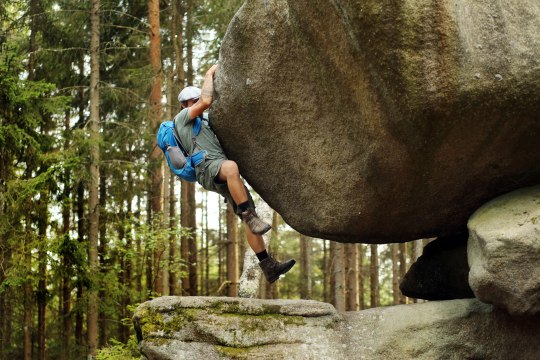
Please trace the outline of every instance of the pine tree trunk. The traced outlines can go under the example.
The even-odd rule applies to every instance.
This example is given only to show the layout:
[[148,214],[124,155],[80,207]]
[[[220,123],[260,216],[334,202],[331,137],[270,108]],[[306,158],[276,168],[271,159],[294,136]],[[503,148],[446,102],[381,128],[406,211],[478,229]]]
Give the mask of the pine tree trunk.
[[[127,252],[131,250],[133,245],[132,232],[132,220],[133,213],[132,209],[133,191],[133,179],[131,170],[127,169],[127,175],[126,214],[127,220],[123,226],[125,226],[126,248]],[[128,314],[127,308],[131,301],[130,293],[132,289],[133,266],[131,256],[125,258],[124,263],[124,280],[123,282],[126,290],[123,295],[122,304],[125,318]],[[120,338],[124,340],[123,342],[127,341],[131,329],[127,326],[122,326],[122,334]],[[128,159],[131,163],[131,147],[129,150]]]
[[399,284],[400,278],[399,273],[398,258],[399,244],[395,243],[390,244],[391,248],[392,270],[392,284],[393,304],[396,305],[400,303],[400,297]]
[[[129,248],[123,244],[126,239],[126,230],[125,226],[126,218],[126,214],[123,201],[118,204],[119,207],[118,212],[118,221],[116,225],[118,233],[118,241],[119,247],[117,264],[118,268],[118,281],[120,289],[128,289],[126,282],[126,273],[127,263],[130,259],[125,255]],[[124,336],[125,332],[124,331],[125,326],[122,323],[122,319],[126,317],[127,313],[125,300],[127,295],[124,293],[129,291],[124,290],[124,292],[121,296],[118,312],[118,326],[117,328],[118,340],[125,343],[127,340]]]
[[184,45],[182,29],[183,29],[183,24],[184,12],[182,8],[183,0],[173,0],[173,19],[174,27],[175,31],[170,32],[175,35],[176,41],[173,41],[174,45],[175,57],[176,71],[177,81],[180,87],[184,87],[183,86],[185,82],[184,61],[183,52]]
[[366,272],[364,264],[365,252],[366,252],[364,244],[358,244],[358,256],[359,272],[358,276],[359,280],[359,310],[362,310],[366,308],[365,297],[365,286]]
[[[159,272],[158,279],[162,280],[159,286],[161,291],[160,294],[164,296],[169,294],[169,254],[170,252],[168,248],[169,242],[169,238],[159,236],[160,245],[161,251],[158,264],[159,268]],[[163,158],[162,162],[163,172],[163,220],[162,224],[163,228],[163,235],[169,229],[170,219],[169,220],[170,212],[170,180],[172,173],[169,169],[165,159]],[[167,84],[167,99],[171,95]],[[167,111],[166,118],[170,118]]]
[[[189,253],[189,295],[197,295],[197,254],[196,231],[196,213],[195,190],[195,183],[187,183],[186,187],[187,195],[186,202],[187,200],[189,210],[187,227],[191,229],[191,235],[188,241]],[[188,85],[193,85],[194,78],[193,61],[193,28],[194,6],[194,0],[187,0],[186,17],[186,53],[187,71],[186,76]]]
[[189,229],[189,216],[190,210],[188,198],[188,190],[189,182],[181,179],[181,226],[183,230],[181,241],[181,249],[182,271],[182,295],[189,295],[190,284],[189,271],[189,237],[191,236],[191,232]]
[[327,245],[328,241],[323,239],[323,261],[322,265],[323,279],[323,299],[324,303],[329,301],[328,290],[328,280],[329,282],[328,271],[328,247]]
[[186,0],[186,51],[187,73],[186,75],[187,79],[187,85],[193,85],[194,78],[193,61],[193,28],[194,4],[195,4],[194,0]]
[[204,195],[205,202],[204,200],[205,218],[205,273],[205,295],[209,297],[209,281],[210,283],[209,274],[210,269],[209,262],[210,262],[209,247],[210,243],[209,238],[208,215],[208,192],[205,190]]
[[189,206],[190,207],[189,220],[191,231],[191,236],[189,240],[189,276],[190,282],[189,295],[194,296],[198,295],[197,276],[197,251],[196,218],[195,188],[195,183],[190,183],[188,196]]
[[[6,289],[0,297],[0,360],[6,360],[6,354],[9,347],[7,340],[7,332],[8,321],[7,317],[10,312],[8,299],[10,290]],[[4,206],[4,199],[5,185],[7,178],[5,171],[6,165],[5,166],[6,159],[0,155],[0,219],[4,218],[5,211]],[[9,268],[11,260],[9,254],[11,250],[4,232],[0,232],[0,264],[3,264],[5,269]],[[0,284],[3,284],[6,278],[5,271],[0,271]]]
[[[85,276],[80,269],[78,269],[76,287],[76,306],[77,310],[75,314],[75,339],[77,351],[77,357],[81,356],[81,350],[85,345],[85,340],[83,333],[84,311],[85,305],[82,304],[84,292],[84,282],[83,280]],[[78,244],[84,244],[85,238],[87,220],[85,217],[85,186],[83,181],[79,181],[77,185],[77,238]],[[78,93],[79,106],[78,111],[79,121],[83,122],[85,118],[85,99],[84,90],[81,86]],[[80,56],[78,64],[78,69],[81,74],[85,72],[85,60],[84,56]],[[85,156],[85,154],[80,154],[81,156]]]
[[[160,34],[159,0],[148,0],[148,18],[150,31],[149,35],[150,39],[150,43],[149,60],[153,77],[150,95],[150,122],[152,134],[156,133],[161,122],[162,109],[161,100],[162,76]],[[161,228],[162,204],[162,187],[163,175],[160,149],[156,145],[158,140],[153,136],[151,145],[152,151],[150,157],[150,170],[151,180],[149,192],[152,217],[152,223],[156,230]],[[161,268],[161,258],[164,251],[164,243],[159,236],[152,255],[153,262],[151,262],[153,278],[151,276],[152,288],[158,294],[163,293],[163,284]]]
[[238,291],[239,270],[238,261],[238,232],[237,217],[232,207],[229,203],[227,206],[227,238],[228,242],[227,249],[227,275],[228,285],[227,296],[232,297],[238,297]]
[[201,226],[200,239],[200,248],[198,252],[198,284],[200,284],[200,291],[203,295],[205,290],[204,284],[205,256],[204,256],[206,240],[206,231],[204,219],[205,215],[204,200],[204,190],[200,186],[200,191],[202,199],[201,204],[201,209],[200,216],[201,214],[200,222]]
[[336,291],[335,293],[336,285],[335,267],[336,247],[336,241],[330,241],[329,249],[328,268],[328,274],[330,274],[329,285],[329,300],[332,305],[336,306],[335,300],[336,296]]
[[371,244],[370,247],[371,252],[370,263],[370,307],[379,307],[379,280],[378,257],[378,253],[377,244]]
[[177,240],[172,230],[176,228],[176,208],[175,185],[175,177],[171,175],[170,178],[169,193],[170,191],[169,198],[170,203],[169,208],[169,229],[171,230],[169,238],[169,295],[178,295],[177,259],[176,261],[177,253],[176,254],[177,246]]
[[[143,289],[142,285],[143,273],[143,260],[145,255],[142,251],[142,240],[140,235],[136,235],[135,242],[136,252],[140,256],[136,256],[135,263],[136,269],[135,280],[135,284],[136,290],[142,300],[143,297],[142,294]],[[142,214],[141,196],[137,196],[137,200],[136,211],[134,215],[135,226],[140,226]]]
[[32,360],[32,341],[33,319],[33,291],[30,277],[32,260],[31,253],[32,244],[31,243],[31,237],[29,219],[26,219],[26,229],[24,250],[25,264],[28,270],[28,279],[24,285],[24,323],[23,327],[24,335],[24,360]]
[[311,299],[312,295],[311,272],[311,238],[301,234],[300,237],[300,276],[299,278],[300,282],[299,286],[300,290],[300,295],[301,299]]
[[[78,310],[75,315],[75,337],[77,348],[82,349],[86,343],[83,335],[83,330],[84,314],[82,310],[84,307],[82,303],[84,290],[83,287],[83,279],[85,275],[80,273],[80,269],[77,278],[76,304]],[[84,188],[83,182],[79,182],[77,186],[77,240],[81,245],[84,241],[85,227]]]
[[[105,259],[109,258],[107,255],[106,230],[107,222],[109,219],[108,213],[106,208],[107,188],[107,178],[104,171],[101,168],[99,177],[100,181],[99,190],[99,207],[100,211],[99,226],[99,240],[98,253],[100,274],[101,274],[98,287],[99,289],[98,294],[98,298],[103,300],[108,298],[106,292],[106,287],[101,285],[102,279],[104,279],[109,269],[109,265]],[[98,328],[99,332],[98,339],[98,348],[102,347],[107,340],[108,322],[107,315],[103,307],[99,307],[98,322]]]
[[48,224],[48,200],[49,198],[48,189],[43,189],[40,194],[40,199],[38,205],[39,212],[38,225],[38,262],[39,276],[37,296],[38,314],[38,360],[45,360],[46,352],[46,319],[47,287],[47,263],[46,240],[46,232]]
[[[67,254],[63,254],[61,261],[61,272],[62,276],[61,281],[60,306],[61,328],[61,339],[60,360],[66,360],[70,359],[70,354],[69,341],[71,333],[71,321],[70,317],[71,305],[71,276],[73,272]],[[65,186],[62,195],[62,242],[72,242],[69,233],[71,224],[70,219],[71,209],[71,205],[69,200],[71,195],[70,180],[70,170],[65,170],[64,179]],[[65,138],[64,149],[69,149],[69,136],[68,136],[70,125],[70,112],[68,108],[66,114],[64,126],[66,135]]]
[[[167,285],[169,295],[176,295],[176,283],[177,279],[176,274],[176,238],[174,235],[174,231],[176,226],[175,221],[176,212],[175,189],[175,177],[168,168],[166,164],[164,164],[164,172],[165,178],[164,183],[168,184],[168,193],[165,214],[169,221],[168,222],[167,226],[169,230],[168,247],[168,256],[166,277],[168,282]],[[167,83],[167,104],[166,119],[172,119],[173,117],[174,80],[174,74],[172,70],[168,72]],[[171,21],[172,26],[171,30],[171,34],[174,34],[175,15],[173,12],[173,21]],[[175,6],[173,3],[173,11]]]
[[358,284],[358,248],[357,244],[346,244],[346,258],[348,266],[347,267],[347,284],[348,297],[347,311],[356,311],[359,309]]
[[[43,302],[44,298],[40,295],[40,291],[44,290],[44,274],[40,273],[42,269],[43,255],[43,251],[40,237],[38,233],[38,265],[39,269],[38,278],[38,288],[36,293],[38,301],[38,359],[42,360],[44,355],[44,350],[41,346],[44,335],[44,315],[45,315]],[[29,49],[28,74],[28,78],[31,82],[35,80],[36,57],[35,55],[37,47],[36,44],[36,38],[38,18],[38,0],[30,0],[30,26]],[[26,359],[30,359],[32,355],[32,346],[31,331],[33,324],[32,308],[33,302],[31,297],[33,292],[30,277],[29,277],[25,286],[24,320],[25,350],[24,354]],[[26,246],[25,253],[26,264],[30,272],[32,271],[31,262],[31,246]],[[29,229],[30,216],[27,217],[27,229]],[[41,222],[42,211],[38,210],[40,219],[37,221]]]
[[98,304],[97,281],[96,276],[99,272],[98,250],[99,212],[98,194],[99,182],[99,121],[99,103],[100,99],[99,94],[99,52],[100,20],[99,16],[100,0],[92,0],[91,19],[90,70],[90,143],[89,147],[90,161],[89,202],[88,258],[89,266],[89,273],[92,278],[90,286],[88,290],[88,313],[87,317],[88,359],[94,359],[97,353],[98,335]]
[[222,200],[219,196],[218,203],[218,260],[218,289],[220,289],[225,280],[225,276],[223,256],[224,251],[223,250],[224,238],[223,240],[222,219]]
[[346,311],[346,287],[345,264],[345,245],[336,241],[335,246],[334,262],[335,290],[335,307],[337,311],[342,312]]

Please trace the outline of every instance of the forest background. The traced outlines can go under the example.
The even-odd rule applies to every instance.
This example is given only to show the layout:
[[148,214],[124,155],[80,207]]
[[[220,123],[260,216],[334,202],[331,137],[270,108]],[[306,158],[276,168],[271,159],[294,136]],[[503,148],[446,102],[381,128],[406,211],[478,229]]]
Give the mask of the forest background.
[[[238,219],[217,195],[171,177],[154,139],[158,125],[178,112],[177,94],[185,85],[199,85],[207,68],[218,61],[220,44],[231,18],[243,2],[239,0],[95,0],[83,2],[72,0],[17,0],[0,3],[0,359],[139,359],[131,319],[137,304],[161,295],[237,296],[246,243]],[[386,245],[343,244],[306,237],[294,231],[274,212],[269,250],[280,259],[297,258],[299,264],[272,287],[262,281],[258,296],[264,298],[312,299],[333,303],[340,312],[410,302],[398,291],[398,283],[428,240]]]

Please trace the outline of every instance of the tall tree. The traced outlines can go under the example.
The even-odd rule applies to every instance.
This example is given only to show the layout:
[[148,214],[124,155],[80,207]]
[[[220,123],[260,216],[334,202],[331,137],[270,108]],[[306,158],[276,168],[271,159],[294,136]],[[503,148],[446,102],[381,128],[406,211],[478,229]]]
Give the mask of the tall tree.
[[379,296],[379,269],[378,252],[378,248],[377,244],[371,244],[370,247],[370,307],[378,307],[380,303],[379,302],[380,297]]
[[348,311],[356,311],[359,309],[358,268],[358,244],[346,244],[345,247],[346,251],[345,255],[347,266],[346,265],[347,297],[347,305],[346,307]]
[[394,305],[399,304],[400,298],[399,284],[400,278],[398,260],[399,244],[395,243],[390,244],[391,248],[392,272],[392,287],[393,303]]
[[359,271],[358,275],[359,279],[359,310],[362,310],[366,308],[365,301],[365,286],[366,272],[364,264],[365,252],[366,252],[364,244],[358,244],[358,257]]
[[303,299],[312,299],[312,276],[311,261],[312,240],[311,238],[301,234],[300,237],[300,275],[299,279],[300,283],[300,297]]
[[[185,241],[187,249],[182,253],[187,255],[186,264],[188,264],[188,279],[186,279],[189,284],[187,290],[189,295],[197,295],[197,262],[196,213],[195,188],[195,183],[182,181],[182,227],[188,230]],[[186,0],[186,9],[185,13],[186,23],[186,34],[185,38],[186,54],[186,62],[187,70],[185,74],[187,85],[194,85],[193,51],[194,31],[194,25],[193,21],[195,13],[195,4],[194,0]]]
[[[161,59],[160,36],[160,13],[159,0],[148,0],[148,12],[150,44],[149,59],[153,77],[150,95],[150,119],[152,134],[156,133],[161,121],[162,107],[161,103],[162,73]],[[156,146],[157,140],[154,135],[152,139],[150,162],[151,181],[149,190],[152,218],[159,220],[162,210],[162,185],[163,175],[161,163],[161,154],[160,149]],[[156,278],[152,279],[155,291],[161,293],[162,291],[162,282],[159,278],[160,271],[159,271],[161,256],[163,252],[162,245],[164,244],[160,241],[156,247],[153,255],[154,259],[154,272]],[[158,230],[161,227],[156,225]]]
[[234,297],[238,296],[238,283],[239,275],[238,252],[238,232],[237,217],[231,205],[227,204],[227,237],[228,241],[227,248],[227,273],[228,285],[227,296]]
[[340,243],[336,241],[335,248],[334,262],[335,290],[335,306],[336,310],[341,312],[346,311],[346,286],[345,263],[345,244]]
[[97,353],[98,331],[98,314],[99,304],[97,284],[98,280],[96,277],[99,272],[98,247],[99,215],[99,203],[98,199],[99,181],[99,141],[100,137],[99,130],[100,126],[99,109],[99,103],[100,99],[99,90],[100,66],[99,62],[100,34],[100,0],[92,0],[92,5],[90,18],[91,22],[90,72],[90,140],[89,151],[90,157],[89,206],[88,253],[89,270],[92,278],[91,284],[88,290],[88,308],[87,323],[88,353],[89,359],[94,359]]

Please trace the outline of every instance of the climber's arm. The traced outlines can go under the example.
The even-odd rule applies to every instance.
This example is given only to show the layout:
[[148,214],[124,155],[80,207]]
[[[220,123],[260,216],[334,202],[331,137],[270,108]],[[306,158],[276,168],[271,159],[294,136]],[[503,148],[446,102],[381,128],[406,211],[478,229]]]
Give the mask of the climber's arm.
[[213,77],[217,67],[217,64],[211,67],[207,72],[204,79],[202,89],[201,96],[199,100],[189,108],[189,116],[190,120],[194,119],[202,114],[212,104],[213,96],[213,91],[214,87],[213,84]]

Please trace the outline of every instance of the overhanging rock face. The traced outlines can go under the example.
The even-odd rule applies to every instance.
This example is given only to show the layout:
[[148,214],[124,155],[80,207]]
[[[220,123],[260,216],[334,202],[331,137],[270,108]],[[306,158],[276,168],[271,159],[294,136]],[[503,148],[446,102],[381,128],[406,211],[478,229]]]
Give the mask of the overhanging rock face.
[[540,358],[540,317],[514,317],[476,300],[453,300],[410,305],[404,305],[338,314],[330,304],[304,300],[265,300],[210,297],[163,297],[141,304],[135,313],[134,321],[141,352],[148,360],[201,359],[321,359],[344,360],[367,359],[371,360],[406,359],[486,359],[495,360]]
[[502,193],[540,181],[540,3],[509,0],[502,3],[493,0],[467,1],[387,1],[383,0],[314,2],[305,0],[247,1],[233,20],[222,45],[220,65],[215,82],[216,98],[211,111],[213,126],[229,157],[237,161],[243,175],[259,194],[294,228],[307,235],[347,242],[385,243],[442,235],[464,230],[469,216],[484,203]]

